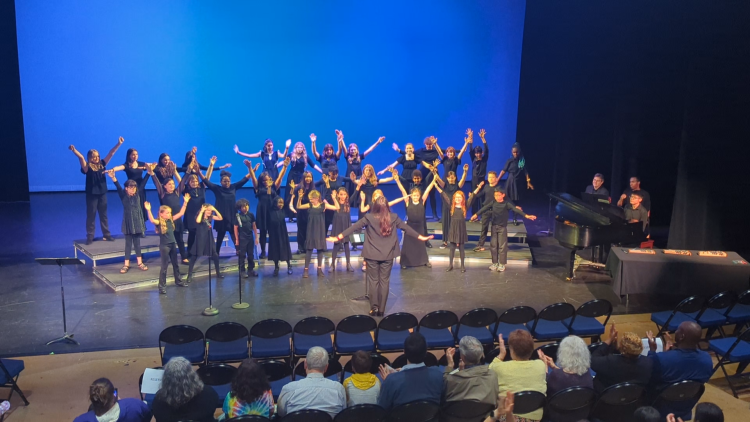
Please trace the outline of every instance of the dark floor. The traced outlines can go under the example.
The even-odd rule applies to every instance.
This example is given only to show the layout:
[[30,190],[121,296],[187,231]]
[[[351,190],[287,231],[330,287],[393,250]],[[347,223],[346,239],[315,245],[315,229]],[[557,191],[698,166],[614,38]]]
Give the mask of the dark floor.
[[[158,333],[165,327],[176,324],[191,324],[203,330],[218,322],[235,321],[247,326],[266,318],[282,318],[293,324],[304,317],[316,315],[328,317],[336,322],[348,315],[367,313],[367,303],[348,300],[362,294],[364,289],[364,274],[339,272],[302,280],[300,267],[294,267],[294,274],[271,277],[272,266],[263,267],[260,277],[242,281],[243,299],[252,305],[244,310],[232,310],[231,304],[237,302],[238,279],[235,273],[214,284],[214,304],[221,312],[215,317],[202,316],[201,312],[208,304],[208,288],[206,280],[198,280],[189,288],[170,287],[166,296],[159,295],[154,287],[114,293],[92,275],[90,265],[64,270],[68,331],[74,333],[81,346],[54,345],[45,347],[45,342],[62,334],[62,314],[60,300],[59,273],[56,267],[43,267],[33,262],[36,257],[73,256],[72,240],[84,237],[84,195],[80,193],[33,194],[30,203],[0,204],[0,219],[6,222],[0,252],[0,356],[24,355],[157,346]],[[514,305],[530,305],[538,310],[551,303],[565,301],[577,305],[594,298],[605,298],[614,304],[616,313],[646,312],[671,306],[672,298],[660,298],[659,302],[631,297],[629,305],[622,305],[607,283],[566,283],[564,263],[568,252],[553,239],[535,234],[547,228],[547,203],[539,193],[523,207],[528,212],[538,213],[540,220],[527,223],[535,266],[529,267],[509,267],[505,273],[491,273],[483,266],[469,266],[467,273],[445,272],[446,264],[436,263],[432,269],[424,268],[401,270],[395,267],[391,281],[387,312],[407,311],[419,317],[432,310],[447,309],[460,314],[476,307],[490,307],[500,312]],[[116,194],[110,193],[110,226],[114,233],[119,233],[122,210]],[[254,201],[249,190],[244,190],[238,195],[250,199],[254,210]],[[152,268],[158,267],[158,257],[152,257],[147,261]],[[396,205],[396,211],[403,213],[403,205]],[[155,192],[148,192],[149,198],[155,200]]]

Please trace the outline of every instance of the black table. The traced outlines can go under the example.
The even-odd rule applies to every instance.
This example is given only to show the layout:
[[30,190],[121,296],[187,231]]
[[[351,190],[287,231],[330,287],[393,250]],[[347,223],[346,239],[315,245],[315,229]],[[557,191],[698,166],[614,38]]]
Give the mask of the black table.
[[699,257],[696,250],[689,256],[664,254],[662,249],[654,249],[656,255],[626,253],[627,248],[613,247],[610,252],[606,264],[606,268],[613,280],[612,287],[615,293],[621,296],[632,294],[664,294],[688,296],[693,295],[711,296],[720,292],[728,290],[739,292],[750,288],[750,265],[733,263],[744,259],[735,252],[727,252],[728,257]]

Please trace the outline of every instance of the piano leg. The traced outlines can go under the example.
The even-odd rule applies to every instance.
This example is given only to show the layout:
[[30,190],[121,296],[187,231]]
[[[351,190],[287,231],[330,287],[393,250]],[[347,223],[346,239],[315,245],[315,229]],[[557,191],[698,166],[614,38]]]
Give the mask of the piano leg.
[[574,277],[574,267],[575,263],[576,249],[572,249],[570,253],[569,261],[568,274],[568,280],[572,280]]

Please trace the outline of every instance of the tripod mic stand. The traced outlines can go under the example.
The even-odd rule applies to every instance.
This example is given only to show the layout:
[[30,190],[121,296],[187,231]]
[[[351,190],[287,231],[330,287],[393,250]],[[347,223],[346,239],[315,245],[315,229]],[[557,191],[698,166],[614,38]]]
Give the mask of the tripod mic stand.
[[64,295],[63,278],[62,269],[64,265],[83,265],[82,261],[76,258],[36,258],[35,260],[42,265],[59,265],[62,306],[63,318],[63,325],[64,331],[63,335],[46,343],[46,345],[49,345],[57,343],[64,343],[80,345],[73,337],[75,335],[67,332],[66,316],[66,312]]

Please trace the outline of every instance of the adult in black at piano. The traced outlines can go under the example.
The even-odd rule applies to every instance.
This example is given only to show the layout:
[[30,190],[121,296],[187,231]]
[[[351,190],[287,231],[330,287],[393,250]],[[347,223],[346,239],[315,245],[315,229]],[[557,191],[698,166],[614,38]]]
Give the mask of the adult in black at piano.
[[[487,173],[487,164],[489,156],[489,149],[485,138],[486,132],[484,129],[480,129],[479,135],[483,143],[483,147],[476,146],[472,150],[472,169],[471,190],[474,191],[481,182],[484,181]],[[474,201],[471,208],[472,214],[475,214],[481,206],[481,199],[477,198],[480,200]],[[473,133],[470,128],[467,132],[468,137],[467,141],[471,146],[473,143]]]
[[635,192],[630,195],[630,201],[629,206],[625,207],[624,211],[626,220],[631,223],[638,222],[642,222],[644,233],[647,227],[649,218],[648,214],[648,210],[644,207],[642,203],[643,199],[640,192]]
[[638,192],[642,199],[642,204],[649,213],[651,209],[651,202],[649,193],[640,187],[641,182],[639,178],[634,176],[630,178],[630,187],[623,192],[617,203],[618,206],[622,207],[626,207],[629,203],[629,198],[633,192]]
[[[435,146],[437,143],[437,138],[430,136],[424,139],[424,147],[414,151],[414,154],[417,162],[422,165],[418,168],[422,174],[426,175],[425,180],[425,187],[431,184],[433,177],[431,170],[432,170],[432,166],[439,164],[442,157]],[[436,194],[434,190],[429,193],[430,205],[434,219],[438,219]],[[394,150],[401,154],[406,154],[406,151],[402,151],[395,143],[392,145]],[[411,175],[404,175],[408,178]],[[406,166],[404,166],[404,170],[406,170]]]
[[[520,201],[520,193],[522,189],[519,186],[519,180],[524,176],[526,188],[533,190],[534,188],[531,183],[526,164],[525,158],[518,143],[514,143],[512,147],[512,157],[508,159],[503,169],[500,173],[498,178],[502,179],[503,175],[507,173],[505,188],[505,192],[509,200],[513,202],[518,205]],[[513,223],[517,226],[517,220],[515,210],[513,216]]]
[[604,178],[601,173],[596,173],[593,178],[592,185],[590,185],[585,189],[585,193],[590,194],[609,197],[610,195],[608,190],[604,186],[603,188]]

